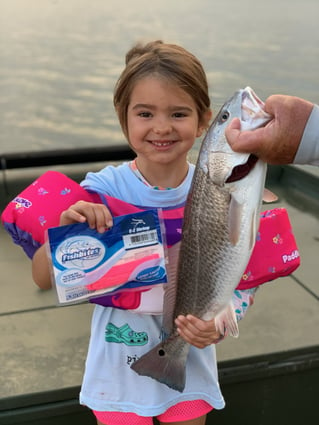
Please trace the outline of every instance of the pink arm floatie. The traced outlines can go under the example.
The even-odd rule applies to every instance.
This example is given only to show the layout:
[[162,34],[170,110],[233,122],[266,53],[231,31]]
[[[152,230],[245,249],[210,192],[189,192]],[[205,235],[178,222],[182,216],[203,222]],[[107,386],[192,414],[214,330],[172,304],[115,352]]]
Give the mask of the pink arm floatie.
[[25,189],[8,204],[0,217],[5,228],[10,234],[14,242],[22,247],[29,258],[32,258],[35,252],[44,242],[44,238],[45,232],[48,228],[58,226],[61,213],[79,200],[84,200],[90,202],[98,202],[99,198],[95,195],[89,193],[78,184],[63,174],[55,171],[48,171],[42,175],[29,186]]

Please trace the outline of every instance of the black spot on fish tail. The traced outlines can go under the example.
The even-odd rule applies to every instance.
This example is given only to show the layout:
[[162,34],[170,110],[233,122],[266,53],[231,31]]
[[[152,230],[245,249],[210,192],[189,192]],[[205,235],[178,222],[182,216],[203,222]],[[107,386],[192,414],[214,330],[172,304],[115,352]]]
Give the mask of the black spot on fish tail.
[[231,175],[230,175],[226,181],[226,183],[229,183],[237,181],[242,179],[248,175],[249,173],[254,167],[258,159],[255,155],[251,154],[248,158],[247,162],[244,164],[239,165],[233,168]]
[[131,365],[131,368],[140,375],[152,378],[163,384],[167,385],[168,387],[180,392],[184,391],[186,379],[186,361],[189,347],[186,347],[181,354],[177,355],[168,354],[163,344],[159,344],[145,354]]

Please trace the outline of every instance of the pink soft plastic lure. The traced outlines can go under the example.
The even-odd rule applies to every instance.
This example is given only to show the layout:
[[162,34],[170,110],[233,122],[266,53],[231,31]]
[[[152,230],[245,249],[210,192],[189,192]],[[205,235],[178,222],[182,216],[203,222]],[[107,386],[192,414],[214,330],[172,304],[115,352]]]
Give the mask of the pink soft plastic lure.
[[108,270],[101,278],[94,282],[86,285],[86,288],[91,291],[95,290],[108,289],[112,290],[117,287],[119,287],[130,281],[134,281],[139,273],[149,267],[153,267],[159,265],[159,261],[161,261],[160,257],[161,256],[157,253],[144,257],[122,264],[115,265]]

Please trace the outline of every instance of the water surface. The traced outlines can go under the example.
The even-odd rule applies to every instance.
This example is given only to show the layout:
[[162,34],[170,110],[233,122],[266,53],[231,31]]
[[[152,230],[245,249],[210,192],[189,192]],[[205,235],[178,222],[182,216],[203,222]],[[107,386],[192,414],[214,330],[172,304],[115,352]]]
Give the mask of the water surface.
[[202,61],[208,77],[213,108],[217,111],[221,105],[236,89],[250,84],[262,99],[273,93],[286,93],[303,97],[319,103],[319,34],[318,27],[319,3],[315,0],[269,0],[265,1],[231,0],[224,2],[212,0],[162,0],[156,3],[144,0],[22,0],[0,0],[0,153],[113,144],[124,142],[112,105],[113,87],[124,65],[124,54],[136,41],[157,39],[180,44],[190,50]]

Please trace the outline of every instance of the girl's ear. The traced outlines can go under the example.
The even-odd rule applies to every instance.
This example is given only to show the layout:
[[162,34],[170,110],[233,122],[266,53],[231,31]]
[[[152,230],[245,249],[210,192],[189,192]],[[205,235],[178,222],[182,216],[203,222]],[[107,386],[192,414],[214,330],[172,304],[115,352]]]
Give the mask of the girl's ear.
[[208,129],[210,121],[212,117],[213,113],[211,109],[209,109],[204,115],[198,128],[197,135],[197,137],[200,137],[203,133],[204,131]]

